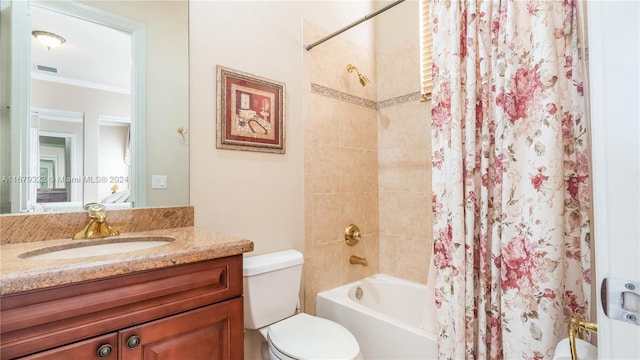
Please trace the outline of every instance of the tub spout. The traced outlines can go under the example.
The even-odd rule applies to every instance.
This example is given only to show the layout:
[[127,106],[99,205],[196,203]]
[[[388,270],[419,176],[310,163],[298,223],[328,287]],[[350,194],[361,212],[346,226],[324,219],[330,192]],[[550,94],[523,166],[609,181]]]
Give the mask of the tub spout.
[[358,264],[364,266],[368,266],[368,262],[367,262],[366,258],[361,257],[353,255],[351,257],[350,255],[349,262],[352,264]]

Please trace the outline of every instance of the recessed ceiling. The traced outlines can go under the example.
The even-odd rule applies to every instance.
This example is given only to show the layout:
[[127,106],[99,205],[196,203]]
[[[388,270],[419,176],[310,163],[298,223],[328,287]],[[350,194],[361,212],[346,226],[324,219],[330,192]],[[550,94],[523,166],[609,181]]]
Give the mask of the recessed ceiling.
[[[125,93],[130,93],[131,79],[131,38],[129,34],[92,22],[68,15],[49,10],[36,6],[31,6],[31,24],[32,30],[42,30],[54,33],[65,38],[66,42],[55,48],[49,50],[32,36],[31,45],[32,76],[38,79]],[[37,70],[37,65],[58,69],[56,73]]]

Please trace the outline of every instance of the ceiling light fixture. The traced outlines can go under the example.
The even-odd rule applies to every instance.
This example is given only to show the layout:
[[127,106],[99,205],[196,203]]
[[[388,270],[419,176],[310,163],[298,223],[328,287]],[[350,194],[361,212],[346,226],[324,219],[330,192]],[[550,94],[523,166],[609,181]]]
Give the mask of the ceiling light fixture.
[[32,35],[42,44],[50,50],[60,45],[66,41],[64,38],[56,34],[46,31],[36,30],[32,31]]

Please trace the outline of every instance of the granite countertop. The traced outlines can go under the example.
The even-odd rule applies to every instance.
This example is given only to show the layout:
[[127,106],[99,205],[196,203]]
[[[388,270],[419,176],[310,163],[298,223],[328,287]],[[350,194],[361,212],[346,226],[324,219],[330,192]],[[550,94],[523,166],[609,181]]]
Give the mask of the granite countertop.
[[0,245],[0,278],[1,294],[4,295],[120,275],[170,266],[190,263],[241,254],[253,250],[253,243],[248,240],[191,227],[122,233],[119,237],[132,236],[170,236],[176,238],[171,243],[153,248],[122,253],[67,259],[39,259],[19,258],[20,254],[40,248],[65,245],[71,243],[96,241],[100,239],[81,240],[62,239],[33,242],[12,243]]

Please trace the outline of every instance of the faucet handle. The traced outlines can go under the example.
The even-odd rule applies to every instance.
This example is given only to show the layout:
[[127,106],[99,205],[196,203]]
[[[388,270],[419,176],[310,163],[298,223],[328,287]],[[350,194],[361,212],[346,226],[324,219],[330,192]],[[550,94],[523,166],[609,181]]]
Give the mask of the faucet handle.
[[88,211],[88,216],[91,218],[95,218],[99,217],[104,216],[106,211],[106,207],[102,204],[98,203],[86,203],[83,208]]

